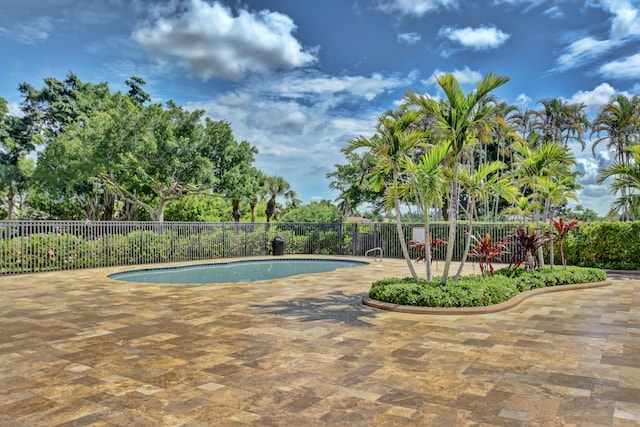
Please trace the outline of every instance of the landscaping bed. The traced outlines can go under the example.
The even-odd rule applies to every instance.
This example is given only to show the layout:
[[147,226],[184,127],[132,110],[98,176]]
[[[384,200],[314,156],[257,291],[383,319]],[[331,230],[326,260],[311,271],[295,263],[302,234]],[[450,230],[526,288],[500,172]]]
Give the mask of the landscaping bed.
[[534,289],[557,286],[606,281],[606,272],[601,269],[570,266],[565,268],[559,267],[544,267],[533,270],[506,268],[496,270],[494,277],[483,277],[479,275],[465,276],[456,282],[450,281],[444,286],[437,276],[432,282],[424,279],[417,282],[410,278],[387,278],[373,283],[369,293],[369,299],[400,305],[423,307],[479,307],[499,304],[509,300],[521,293]]

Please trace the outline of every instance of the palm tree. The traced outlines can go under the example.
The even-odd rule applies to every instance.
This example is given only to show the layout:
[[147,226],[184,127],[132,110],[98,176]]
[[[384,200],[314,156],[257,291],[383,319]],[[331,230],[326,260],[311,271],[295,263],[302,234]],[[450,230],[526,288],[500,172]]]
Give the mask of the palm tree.
[[336,171],[328,173],[325,176],[332,179],[329,185],[330,189],[339,191],[339,196],[335,199],[345,219],[357,211],[358,206],[364,202],[371,201],[374,196],[374,192],[369,186],[365,185],[365,179],[368,174],[376,163],[376,159],[371,153],[367,152],[362,155],[352,152],[346,155],[348,162],[346,165],[335,164]]
[[536,112],[533,110],[524,110],[518,109],[513,116],[513,122],[518,129],[520,133],[522,139],[529,140],[534,133],[536,133],[535,126]]
[[432,281],[431,244],[429,209],[433,206],[440,206],[447,189],[447,183],[443,173],[443,162],[450,152],[450,146],[445,143],[440,143],[428,148],[418,163],[414,163],[410,157],[404,167],[409,178],[398,188],[400,197],[416,201],[423,211],[425,227],[424,235],[426,276],[428,281]]
[[255,210],[257,205],[260,200],[263,200],[266,195],[266,188],[265,183],[266,177],[262,171],[255,169],[254,171],[255,175],[255,179],[251,186],[253,190],[249,202],[251,214],[251,222],[254,223],[256,222],[256,215]]
[[472,171],[467,168],[461,168],[459,172],[459,180],[462,190],[466,193],[467,201],[466,216],[468,220],[467,234],[464,252],[457,272],[454,280],[458,280],[461,274],[469,252],[472,238],[474,214],[476,210],[476,202],[482,202],[492,194],[495,194],[510,202],[514,200],[519,190],[511,184],[509,179],[500,176],[498,172],[508,166],[501,161],[494,161],[489,163],[485,163],[479,166],[476,171]]
[[271,219],[276,213],[276,196],[282,196],[286,199],[294,200],[296,197],[295,191],[291,190],[290,184],[281,176],[272,175],[265,178],[264,180],[265,192],[269,197],[265,211],[266,217],[266,222],[269,223]]
[[540,200],[544,200],[544,209],[543,216],[549,223],[550,236],[549,240],[551,248],[550,253],[550,266],[554,267],[554,252],[553,229],[553,207],[565,203],[567,199],[571,199],[577,202],[578,200],[572,190],[576,187],[574,175],[569,174],[561,177],[553,176],[542,176],[538,177],[535,187]]
[[[545,142],[536,147],[538,136],[534,135],[529,142],[517,143],[514,147],[515,151],[514,164],[512,176],[521,186],[521,193],[526,194],[533,193],[532,197],[537,203],[534,213],[537,229],[540,230],[540,208],[545,201],[540,189],[543,177],[558,181],[568,177],[575,179],[575,175],[569,170],[575,163],[575,158],[568,147],[550,142]],[[542,248],[539,248],[540,265],[544,265],[544,260],[542,254]]]
[[476,89],[465,95],[453,74],[447,74],[436,77],[439,86],[445,94],[445,99],[439,101],[429,96],[408,92],[405,96],[405,102],[419,107],[425,115],[435,117],[435,128],[441,132],[441,137],[448,142],[453,159],[453,167],[449,207],[449,233],[447,251],[441,284],[446,284],[453,255],[453,250],[455,245],[459,197],[458,182],[459,164],[465,151],[477,141],[478,132],[485,131],[492,126],[491,121],[494,117],[495,110],[492,104],[488,102],[492,91],[509,81],[508,77],[498,75],[490,72],[483,79],[478,82]]
[[[607,141],[607,149],[614,152],[615,159],[619,165],[629,165],[631,155],[628,149],[630,145],[636,142],[640,139],[640,98],[637,96],[628,96],[620,94],[612,97],[607,104],[602,107],[591,125],[592,135],[595,134],[596,138],[592,146],[592,151],[595,157],[595,147],[603,141]],[[629,220],[629,213],[627,208],[623,204],[621,207],[622,220]],[[623,187],[619,189],[621,195],[621,199],[625,199],[629,189]]]
[[[628,148],[634,162],[627,164],[617,160],[607,167],[600,170],[597,175],[597,182],[601,184],[608,178],[613,177],[614,179],[610,186],[610,190],[612,194],[622,193],[613,203],[611,204],[611,212],[618,212],[622,209],[626,209],[629,219],[640,217],[640,144],[635,144]],[[627,191],[622,194],[623,189]]]
[[521,195],[514,200],[510,206],[502,210],[502,214],[509,215],[517,215],[521,220],[524,225],[527,221],[527,217],[536,209],[541,208],[538,202],[532,202],[531,196],[523,196]]
[[568,141],[572,139],[581,144],[583,151],[585,147],[584,134],[589,127],[589,123],[584,112],[585,105],[581,103],[570,103],[560,98],[553,98],[540,101],[544,109],[535,112],[537,119],[533,127],[543,135],[543,142],[553,142],[557,144],[568,145]]
[[424,143],[424,133],[412,127],[421,114],[417,111],[387,111],[378,118],[377,132],[371,139],[361,136],[350,141],[345,149],[347,154],[361,148],[366,148],[378,161],[368,175],[369,183],[377,190],[384,189],[385,200],[390,211],[392,205],[395,209],[397,230],[403,255],[413,278],[417,283],[419,279],[416,273],[409,255],[403,232],[398,191],[399,183],[402,174],[401,166],[407,163],[407,159],[412,155],[416,148]]

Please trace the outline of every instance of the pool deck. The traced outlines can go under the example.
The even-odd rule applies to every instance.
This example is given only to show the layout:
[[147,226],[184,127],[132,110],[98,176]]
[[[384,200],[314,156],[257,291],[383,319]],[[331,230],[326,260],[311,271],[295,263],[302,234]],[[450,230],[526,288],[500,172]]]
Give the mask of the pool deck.
[[640,276],[614,275],[612,286],[568,291],[535,296],[508,310],[490,314],[456,315],[413,314],[385,311],[365,306],[360,302],[374,279],[409,276],[405,262],[386,259],[382,262],[325,273],[250,283],[203,285],[154,285],[119,282],[106,278],[107,274],[132,268],[111,268],[0,277],[0,426],[343,426],[640,426]]

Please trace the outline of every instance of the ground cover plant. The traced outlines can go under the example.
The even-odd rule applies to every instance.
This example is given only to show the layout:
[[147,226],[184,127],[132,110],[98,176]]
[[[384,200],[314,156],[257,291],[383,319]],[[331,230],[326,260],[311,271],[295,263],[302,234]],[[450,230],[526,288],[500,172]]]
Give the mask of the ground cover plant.
[[[480,266],[481,274],[464,277],[455,277],[444,282],[440,278],[415,280],[411,278],[387,278],[373,283],[369,295],[373,299],[394,304],[433,307],[475,307],[492,305],[507,301],[521,292],[539,288],[604,281],[607,273],[601,269],[572,266],[567,268],[562,249],[563,239],[578,226],[577,220],[566,223],[560,219],[553,223],[558,233],[563,264],[560,268],[553,266],[541,267],[537,260],[537,252],[550,242],[550,239],[534,231],[518,228],[515,234],[493,242],[491,235],[487,234],[481,239],[469,234],[474,243],[470,248],[470,256],[476,259]],[[506,254],[511,254],[511,261],[509,267],[495,270],[491,262]]]
[[606,279],[606,272],[600,269],[570,266],[566,268],[558,267],[545,267],[534,270],[529,270],[510,268],[497,269],[493,277],[484,277],[480,275],[463,276],[456,282],[452,281],[442,284],[440,278],[436,277],[431,281],[423,279],[416,282],[411,278],[387,278],[373,283],[368,296],[375,300],[396,304],[405,305],[431,307],[475,307],[492,305],[507,301],[522,292],[538,288],[583,283],[599,282]]

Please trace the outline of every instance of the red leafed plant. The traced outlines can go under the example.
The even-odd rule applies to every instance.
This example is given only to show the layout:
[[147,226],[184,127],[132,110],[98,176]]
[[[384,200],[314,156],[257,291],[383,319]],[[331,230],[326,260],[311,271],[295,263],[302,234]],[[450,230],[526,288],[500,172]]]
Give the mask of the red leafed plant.
[[564,256],[563,247],[563,240],[566,235],[570,232],[576,229],[579,225],[579,221],[575,220],[570,221],[565,223],[562,218],[558,218],[553,220],[553,225],[556,231],[556,236],[558,237],[559,245],[559,250],[563,266],[566,268],[566,260]]
[[[417,249],[421,255],[417,256],[416,262],[424,261],[426,260],[425,249],[425,243],[421,241],[417,240],[412,240],[408,242],[409,247],[413,249]],[[429,237],[430,243],[430,252],[432,262],[435,258],[435,252],[439,247],[447,244],[447,242],[438,238],[434,238],[431,234]]]
[[485,271],[489,272],[492,277],[494,274],[494,268],[492,264],[495,258],[504,254],[509,253],[507,250],[507,243],[504,239],[496,242],[492,241],[491,235],[487,234],[482,239],[478,239],[475,235],[470,235],[474,242],[470,248],[470,255],[478,259],[479,264],[482,276],[485,277]]
[[[538,265],[535,254],[538,248],[549,242],[549,238],[535,232],[529,232],[523,228],[518,228],[516,234],[510,237],[510,242],[516,247],[516,252],[512,255],[511,264],[516,268],[517,268],[524,264],[525,268],[530,269],[535,269]],[[515,263],[517,255],[520,255],[520,260]]]

